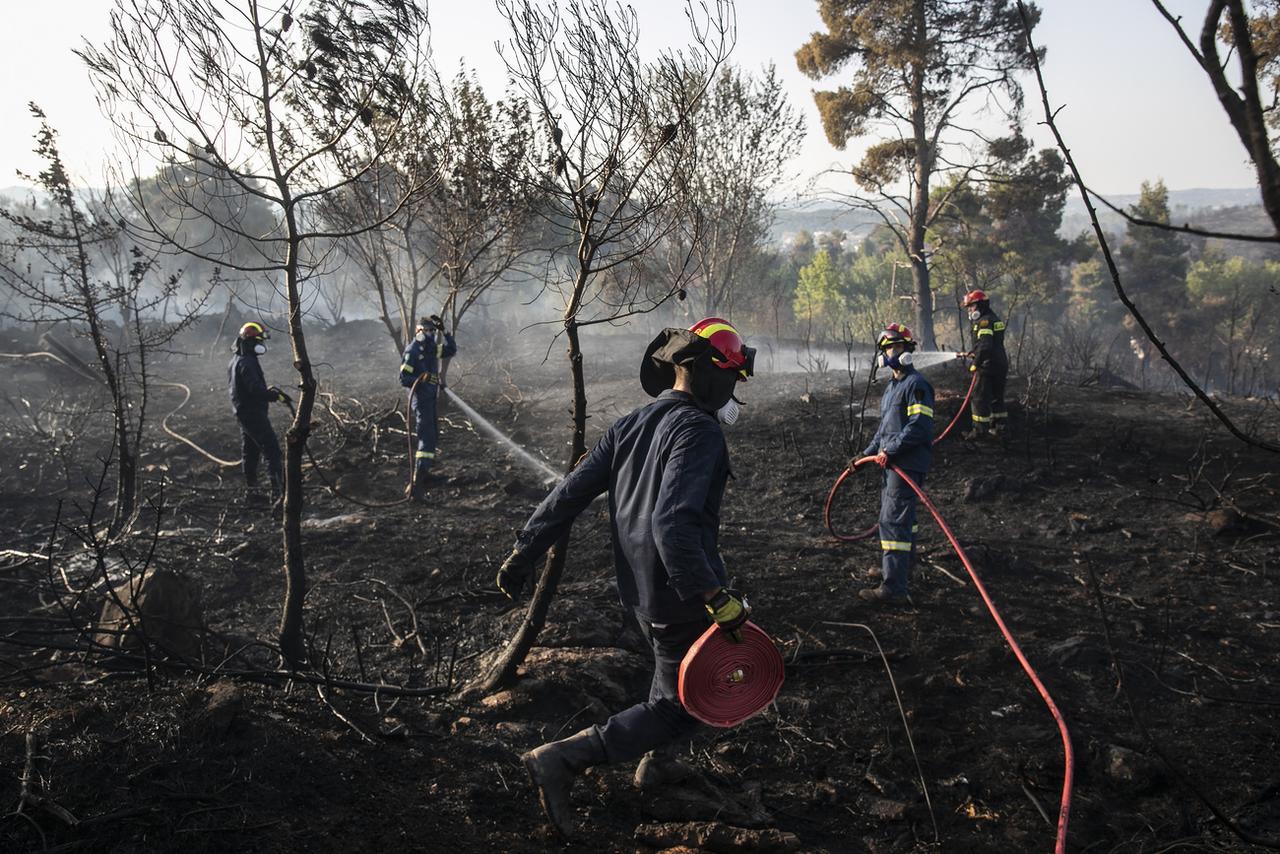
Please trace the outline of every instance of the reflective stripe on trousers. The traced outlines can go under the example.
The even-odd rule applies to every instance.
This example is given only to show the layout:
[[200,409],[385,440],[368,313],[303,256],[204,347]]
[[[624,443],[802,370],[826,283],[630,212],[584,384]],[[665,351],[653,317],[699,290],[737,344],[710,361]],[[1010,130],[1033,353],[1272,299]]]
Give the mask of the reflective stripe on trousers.
[[412,396],[412,407],[416,422],[417,446],[415,456],[416,471],[419,476],[424,475],[429,470],[436,455],[438,436],[438,427],[436,413],[437,398],[435,386],[427,386],[428,393],[422,393],[423,386],[419,385],[419,391]]
[[[893,594],[906,594],[911,560],[918,526],[916,522],[916,495],[901,477],[890,468],[883,471],[879,528],[882,550],[882,566],[883,584]],[[922,485],[926,477],[924,472],[907,472],[908,477]]]

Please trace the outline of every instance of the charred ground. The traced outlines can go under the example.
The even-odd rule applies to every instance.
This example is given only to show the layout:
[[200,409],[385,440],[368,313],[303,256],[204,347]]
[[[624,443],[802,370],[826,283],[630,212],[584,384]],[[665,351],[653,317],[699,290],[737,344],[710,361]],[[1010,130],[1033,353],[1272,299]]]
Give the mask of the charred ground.
[[[264,505],[245,504],[238,475],[154,430],[144,457],[152,503],[128,543],[109,550],[115,575],[146,564],[177,570],[198,584],[206,625],[203,675],[84,661],[79,645],[105,598],[102,584],[73,594],[96,570],[66,526],[81,527],[91,508],[92,455],[67,468],[54,451],[65,428],[89,448],[102,445],[95,426],[57,417],[94,390],[58,367],[25,363],[11,374],[11,402],[44,415],[45,438],[14,413],[5,423],[0,544],[24,552],[55,552],[53,561],[7,557],[0,565],[0,807],[17,807],[28,764],[39,794],[77,819],[31,803],[0,822],[0,848],[7,851],[534,851],[556,846],[516,757],[531,746],[599,721],[644,693],[649,664],[614,599],[605,509],[597,504],[577,525],[565,584],[521,681],[508,692],[462,701],[455,694],[505,639],[522,614],[491,588],[494,569],[544,488],[449,408],[432,502],[373,509],[334,496],[319,475],[369,504],[398,499],[407,473],[392,348],[368,328],[318,336],[327,405],[317,424],[307,506],[308,626],[313,657],[332,678],[438,688],[436,698],[382,696],[253,675],[277,667],[271,648],[281,595],[280,534]],[[1055,386],[1015,381],[1013,436],[1006,444],[944,442],[926,487],[967,548],[1008,622],[1063,710],[1075,740],[1077,771],[1070,849],[1079,851],[1248,850],[1176,776],[1183,773],[1246,831],[1280,836],[1280,690],[1274,670],[1280,646],[1280,460],[1235,443],[1183,397]],[[658,797],[633,790],[628,767],[590,772],[575,792],[583,835],[570,851],[660,850],[644,825],[711,820],[795,834],[803,851],[1049,851],[1063,760],[1054,724],[991,621],[935,524],[922,517],[922,561],[913,578],[913,610],[872,611],[853,595],[879,556],[870,546],[836,544],[822,527],[823,499],[845,463],[849,394],[845,375],[767,372],[750,383],[746,416],[729,436],[733,467],[721,537],[727,564],[788,659],[788,679],[776,707],[734,731],[706,731],[693,745],[704,779]],[[463,347],[450,378],[465,399],[558,468],[568,433],[562,364]],[[235,455],[221,356],[168,360],[156,373],[196,391],[170,425],[223,458]],[[590,366],[594,432],[642,400],[629,364]],[[858,623],[871,627],[887,655],[909,723],[942,841],[938,846],[884,664]],[[840,503],[837,525],[848,530],[875,516],[874,476],[862,473]],[[947,417],[960,402],[965,376],[944,368],[930,373]],[[150,405],[158,419],[182,399],[177,390],[155,387]],[[1276,421],[1274,408],[1237,400],[1241,415]],[[267,358],[268,380],[286,382],[285,356]]]

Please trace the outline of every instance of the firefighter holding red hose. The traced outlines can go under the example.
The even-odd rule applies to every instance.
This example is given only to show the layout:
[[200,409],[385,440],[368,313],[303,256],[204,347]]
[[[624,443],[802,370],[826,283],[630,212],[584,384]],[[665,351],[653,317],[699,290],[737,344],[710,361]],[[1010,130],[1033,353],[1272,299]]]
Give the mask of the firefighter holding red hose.
[[727,588],[728,576],[717,546],[721,503],[730,468],[723,426],[735,423],[740,411],[734,388],[753,373],[754,353],[731,324],[719,318],[706,318],[689,329],[667,329],[652,341],[641,363],[641,384],[655,399],[612,424],[595,446],[543,501],[519,533],[515,546],[498,571],[495,585],[510,598],[516,598],[533,575],[535,562],[570,529],[573,521],[598,496],[608,491],[618,593],[623,606],[634,615],[653,651],[654,671],[648,698],[566,739],[545,744],[521,757],[550,821],[564,837],[574,831],[569,793],[575,778],[588,767],[643,758],[634,776],[637,787],[674,782],[691,771],[664,752],[692,735],[700,724],[681,704],[677,685],[681,660],[713,621],[735,641],[750,612],[742,597]]
[[962,438],[973,439],[988,435],[998,439],[1002,435],[1007,415],[1004,396],[1009,365],[1004,343],[1006,323],[991,310],[989,296],[983,290],[973,290],[962,301],[972,325],[974,348],[970,354],[974,360],[969,370],[978,374],[971,403],[972,430]]
[[934,389],[910,363],[916,344],[909,327],[890,322],[877,339],[880,365],[892,369],[893,377],[882,397],[878,428],[862,456],[873,456],[883,468],[879,530],[883,562],[879,571],[880,585],[859,591],[860,599],[874,604],[895,605],[910,604],[908,581],[915,546],[916,520],[916,494],[897,473],[887,467],[895,464],[919,485],[923,483],[932,461]]

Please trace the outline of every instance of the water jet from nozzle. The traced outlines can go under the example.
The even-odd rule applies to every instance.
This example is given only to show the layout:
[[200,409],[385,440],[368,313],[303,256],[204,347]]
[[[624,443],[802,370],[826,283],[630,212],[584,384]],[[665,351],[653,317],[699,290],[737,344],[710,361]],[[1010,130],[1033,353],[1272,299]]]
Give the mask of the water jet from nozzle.
[[509,450],[517,461],[541,475],[544,484],[552,484],[561,480],[561,475],[545,463],[534,456],[510,438],[458,396],[450,387],[446,386],[444,390],[446,394],[467,416],[474,424]]

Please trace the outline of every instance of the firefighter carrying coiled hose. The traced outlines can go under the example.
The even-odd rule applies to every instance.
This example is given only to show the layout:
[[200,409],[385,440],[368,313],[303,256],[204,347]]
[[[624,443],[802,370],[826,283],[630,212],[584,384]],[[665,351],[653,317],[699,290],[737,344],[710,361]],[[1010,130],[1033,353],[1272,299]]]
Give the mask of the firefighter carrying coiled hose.
[[[666,786],[692,772],[669,752],[694,734],[702,721],[728,726],[771,701],[781,681],[781,660],[768,637],[747,621],[750,611],[744,596],[728,588],[729,577],[717,546],[721,503],[730,468],[724,427],[737,421],[741,405],[734,392],[753,374],[754,352],[730,323],[714,316],[686,329],[668,328],[652,341],[642,359],[640,376],[643,389],[655,399],[613,423],[594,447],[550,493],[525,524],[496,577],[497,587],[514,600],[533,576],[536,561],[568,531],[574,519],[600,495],[608,491],[618,590],[623,607],[634,615],[652,650],[654,670],[648,698],[571,737],[543,745],[521,757],[549,820],[564,837],[574,831],[569,792],[575,780],[587,767],[640,760],[634,783],[642,788]],[[736,701],[722,706],[717,695],[732,691],[758,676],[765,679],[746,708]],[[753,650],[740,665],[724,654],[724,641]],[[706,647],[711,629],[710,655],[681,668],[693,646]],[[681,698],[701,691],[702,717],[692,713]]]

